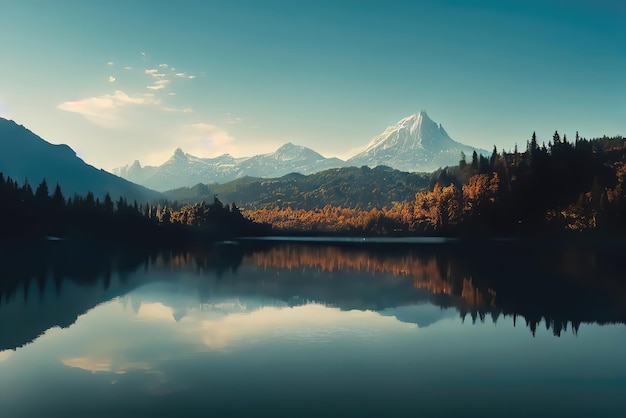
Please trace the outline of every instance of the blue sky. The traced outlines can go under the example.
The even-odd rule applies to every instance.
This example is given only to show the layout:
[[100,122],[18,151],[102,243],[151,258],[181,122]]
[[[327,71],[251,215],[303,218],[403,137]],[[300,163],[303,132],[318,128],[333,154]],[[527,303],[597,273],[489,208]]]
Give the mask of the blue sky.
[[0,16],[0,116],[17,121],[53,143],[69,143],[89,164],[108,169],[138,160],[151,164],[163,163],[178,146],[191,154],[209,157],[228,152],[238,157],[272,151],[287,141],[310,147],[327,156],[346,157],[402,117],[424,110],[456,140],[481,148],[523,146],[534,130],[546,142],[556,129],[572,138],[577,129],[585,137],[626,133],[626,3],[617,0],[437,1],[316,0],[312,1],[83,1],[3,0]]

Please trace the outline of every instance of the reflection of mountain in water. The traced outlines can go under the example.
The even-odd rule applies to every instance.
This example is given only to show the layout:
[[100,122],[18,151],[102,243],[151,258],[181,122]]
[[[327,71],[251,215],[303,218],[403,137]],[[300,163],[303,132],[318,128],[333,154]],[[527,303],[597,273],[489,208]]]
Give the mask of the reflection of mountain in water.
[[[154,295],[154,299],[173,308],[177,319],[183,318],[190,304],[218,306],[225,309],[235,301],[245,301],[245,306],[236,309],[257,309],[265,305],[290,306],[316,302],[346,310],[371,310],[425,327],[455,312],[475,322],[490,317],[512,316],[517,324],[523,320],[533,333],[542,321],[556,335],[571,328],[575,333],[581,323],[626,323],[626,308],[621,302],[626,295],[626,289],[614,254],[619,248],[542,247],[532,251],[512,244],[403,247],[393,246],[365,247],[345,247],[322,245],[286,244],[252,247],[235,245],[219,246],[209,250],[149,253],[117,248],[98,248],[60,243],[49,243],[55,245],[30,251],[4,251],[0,257],[0,350],[22,346],[54,326],[67,327],[76,321],[77,317],[101,303],[126,294],[144,284],[157,281],[171,284],[166,290]],[[195,296],[191,299],[183,293],[191,290]]]

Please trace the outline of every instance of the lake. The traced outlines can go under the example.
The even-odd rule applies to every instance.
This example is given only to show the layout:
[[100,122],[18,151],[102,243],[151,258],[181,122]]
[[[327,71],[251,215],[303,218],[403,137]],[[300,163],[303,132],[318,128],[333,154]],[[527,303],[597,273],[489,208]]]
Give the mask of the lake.
[[623,268],[624,243],[587,243],[494,241],[476,242],[329,242],[233,242],[204,249],[148,251],[53,242],[31,247],[4,249],[0,258],[0,417],[169,417],[173,416],[344,417],[453,417],[623,417],[626,412],[626,280]]

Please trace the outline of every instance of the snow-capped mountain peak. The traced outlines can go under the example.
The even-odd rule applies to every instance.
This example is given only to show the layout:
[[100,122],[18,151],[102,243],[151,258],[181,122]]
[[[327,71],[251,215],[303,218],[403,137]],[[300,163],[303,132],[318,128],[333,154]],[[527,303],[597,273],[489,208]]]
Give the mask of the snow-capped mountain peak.
[[[440,124],[434,122],[424,110],[403,118],[372,139],[364,151],[351,158],[346,162],[336,158],[326,158],[312,149],[289,142],[278,148],[275,152],[249,157],[235,158],[227,153],[214,158],[203,158],[184,153],[179,147],[167,162],[157,167],[143,167],[138,163],[118,169],[114,171],[121,176],[154,189],[162,191],[183,186],[192,186],[200,182],[204,183],[217,182],[221,183],[245,176],[260,177],[279,177],[292,172],[310,174],[327,169],[342,167],[347,165],[360,166],[366,165],[372,167],[383,165],[405,171],[433,171],[440,167],[458,164],[462,152],[470,156],[475,149],[452,140]],[[487,151],[476,149],[479,154],[490,155]]]
[[425,111],[420,111],[420,112],[409,116],[402,119],[396,124],[396,130],[408,129],[411,134],[413,134],[421,129],[425,125],[434,124],[434,122],[430,119]]
[[296,160],[301,161],[307,160],[314,161],[322,160],[325,158],[319,154],[311,149],[288,142],[282,146],[277,149],[275,153],[271,154],[274,158],[280,161]]
[[187,156],[181,148],[180,147],[176,149],[172,157],[172,159],[187,159]]
[[228,154],[224,154],[213,158],[202,158],[187,154],[180,148],[176,149],[173,155],[163,164],[157,167],[135,165],[123,167],[115,170],[116,174],[141,184],[146,184],[155,189],[163,191],[184,186],[192,186],[200,182],[206,183],[215,182],[227,182],[244,176],[261,177],[277,177],[294,172],[309,174],[326,169],[345,166],[345,162],[336,158],[326,158],[312,150],[289,142],[280,147],[273,153],[258,155],[251,157],[235,158]]
[[[458,164],[462,153],[471,154],[475,149],[452,140],[441,124],[436,123],[430,119],[425,111],[421,112],[405,117],[379,135],[372,139],[366,149],[348,160],[351,165],[367,165],[371,167],[379,165],[387,165],[404,171],[433,171],[440,167]],[[477,152],[487,154],[484,150],[476,149]]]

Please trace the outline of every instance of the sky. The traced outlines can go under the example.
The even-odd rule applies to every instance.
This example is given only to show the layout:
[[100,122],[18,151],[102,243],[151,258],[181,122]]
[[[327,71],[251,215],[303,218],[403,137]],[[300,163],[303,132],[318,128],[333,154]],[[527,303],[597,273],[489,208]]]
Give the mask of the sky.
[[442,124],[453,139],[480,148],[512,149],[516,143],[522,148],[535,130],[540,141],[548,141],[556,130],[572,139],[576,131],[588,138],[605,135],[626,135],[626,3],[620,0],[470,0],[331,0],[233,0],[175,1],[0,0],[0,117],[14,120],[52,143],[67,143],[88,163],[108,170],[139,160],[143,164],[160,165],[178,148],[202,158],[228,153],[238,157],[273,152],[286,141],[312,148],[325,156],[350,157],[373,138],[405,116],[425,110],[434,121]]

